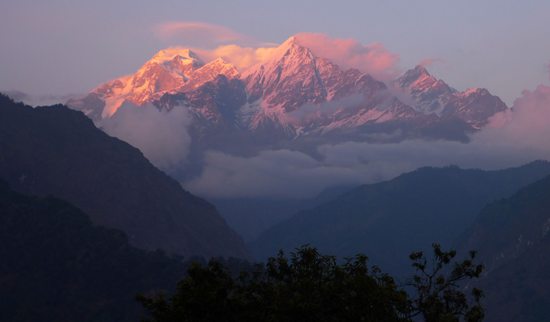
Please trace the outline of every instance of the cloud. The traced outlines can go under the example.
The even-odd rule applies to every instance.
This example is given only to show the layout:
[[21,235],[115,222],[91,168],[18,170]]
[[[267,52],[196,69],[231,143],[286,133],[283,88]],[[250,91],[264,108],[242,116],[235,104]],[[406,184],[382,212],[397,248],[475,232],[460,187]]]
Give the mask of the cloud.
[[203,196],[228,198],[235,197],[275,197],[298,198],[311,197],[332,186],[353,185],[377,182],[390,179],[400,174],[425,166],[438,166],[457,165],[469,168],[495,169],[518,165],[531,161],[535,155],[529,154],[527,149],[516,148],[508,150],[509,146],[487,149],[490,145],[480,144],[465,144],[457,142],[413,140],[390,144],[373,144],[358,142],[348,142],[340,144],[320,146],[317,152],[321,155],[318,159],[299,151],[285,150],[275,150],[263,151],[253,157],[240,157],[212,151],[207,154],[204,171],[201,176],[183,184],[190,190]]
[[187,46],[209,47],[223,44],[250,41],[250,37],[244,35],[224,26],[202,22],[184,21],[174,21],[170,22],[166,22],[155,26],[154,31],[158,38],[164,41],[176,41]]
[[550,125],[550,86],[540,85],[533,91],[526,90],[522,92],[522,96],[515,100],[511,109],[500,113],[494,116],[486,130],[480,133],[479,137],[487,140],[493,139],[497,142],[505,142],[511,145],[520,145],[535,150],[545,150],[550,152]]
[[225,45],[219,46],[214,49],[209,50],[198,48],[193,49],[198,55],[206,61],[210,61],[220,57],[234,65],[241,71],[243,71],[252,66],[268,61],[276,51],[276,46],[274,45],[267,47],[245,47],[233,44]]
[[191,120],[185,108],[181,107],[175,107],[170,112],[160,111],[154,106],[150,104],[139,106],[126,103],[110,118],[102,120],[99,125],[105,132],[122,140],[140,149],[145,156],[156,166],[165,170],[170,170],[183,164],[188,154],[191,141],[190,135],[187,130]]
[[419,65],[426,68],[436,63],[443,63],[444,61],[443,59],[437,58],[426,58],[419,62],[418,65]]
[[295,36],[299,44],[308,48],[317,56],[329,59],[344,68],[356,68],[362,71],[384,80],[395,77],[398,72],[397,64],[400,56],[387,50],[381,43],[373,43],[365,45],[353,39],[342,39],[329,37],[328,35],[319,33],[300,33]]
[[204,171],[200,177],[184,184],[186,188],[198,194],[213,197],[260,197],[290,197],[297,198],[309,196],[313,193],[318,192],[324,187],[341,182],[348,183],[352,181],[359,183],[352,168],[326,165],[299,151],[281,150],[275,151],[264,151],[251,158],[240,157],[213,151],[207,153]]
[[20,91],[10,90],[5,91],[0,91],[11,98],[17,102],[22,102],[27,105],[32,106],[46,106],[58,104],[62,104],[73,98],[79,97],[81,94],[54,95],[38,95],[26,93]]

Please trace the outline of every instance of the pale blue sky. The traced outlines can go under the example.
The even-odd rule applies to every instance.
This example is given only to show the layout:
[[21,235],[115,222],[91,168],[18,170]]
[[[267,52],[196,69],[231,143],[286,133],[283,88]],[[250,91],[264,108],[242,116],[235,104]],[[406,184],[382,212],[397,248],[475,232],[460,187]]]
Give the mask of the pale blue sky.
[[392,52],[399,54],[401,68],[408,68],[427,58],[435,58],[443,60],[429,67],[432,72],[458,89],[469,87],[486,87],[509,103],[525,89],[531,89],[541,83],[548,83],[548,65],[550,61],[550,1],[514,1],[508,0],[446,1],[442,0],[302,1],[295,0],[247,1],[175,1],[97,0],[93,1],[57,0],[42,1],[18,0],[1,0],[0,5],[0,90],[19,90],[36,94],[60,94],[84,92],[109,79],[132,72],[159,49],[171,45],[194,45],[157,39],[153,31],[154,26],[167,21],[195,21],[222,25],[260,41],[279,42],[298,32],[322,32],[334,37],[353,38],[363,43],[380,42]]

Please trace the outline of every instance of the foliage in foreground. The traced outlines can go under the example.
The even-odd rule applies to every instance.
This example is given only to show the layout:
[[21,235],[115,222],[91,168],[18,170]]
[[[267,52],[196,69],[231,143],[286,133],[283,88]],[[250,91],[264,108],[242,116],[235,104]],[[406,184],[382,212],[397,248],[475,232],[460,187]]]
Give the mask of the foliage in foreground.
[[408,285],[409,293],[399,286],[394,279],[376,267],[369,267],[366,256],[358,255],[339,264],[335,257],[322,255],[314,248],[307,246],[299,248],[287,258],[281,251],[276,257],[270,258],[265,265],[257,265],[254,270],[232,276],[224,266],[216,261],[209,262],[207,266],[194,265],[189,269],[187,277],[179,282],[175,294],[168,298],[161,294],[150,297],[139,295],[138,299],[149,313],[151,322],[194,321],[240,322],[255,321],[359,321],[373,322],[416,321],[415,317],[421,317],[427,322],[478,322],[483,320],[483,310],[480,304],[481,290],[473,289],[471,299],[463,291],[463,281],[479,277],[483,267],[474,263],[475,252],[471,252],[469,258],[461,262],[454,262],[455,251],[443,252],[438,244],[433,244],[434,254],[430,265],[422,252],[413,253],[410,257],[416,272]]

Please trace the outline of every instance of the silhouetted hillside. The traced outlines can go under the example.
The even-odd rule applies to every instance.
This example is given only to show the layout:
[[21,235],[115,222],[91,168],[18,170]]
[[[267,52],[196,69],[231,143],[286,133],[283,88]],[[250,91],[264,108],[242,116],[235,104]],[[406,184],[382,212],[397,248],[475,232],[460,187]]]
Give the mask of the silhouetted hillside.
[[550,177],[547,177],[522,189],[511,197],[493,203],[484,208],[473,226],[463,237],[460,248],[474,248],[479,250],[479,254],[488,268],[488,273],[479,285],[486,290],[487,322],[508,321],[522,321],[529,322],[546,321],[550,315],[550,258],[548,254],[550,247]]
[[337,198],[330,202],[309,210],[300,212],[288,220],[267,231],[251,244],[251,249],[258,258],[263,258],[281,248],[287,250],[292,249],[303,244],[312,244],[325,252],[341,256],[348,256],[361,252],[369,255],[371,262],[394,274],[401,274],[407,266],[406,259],[408,254],[416,249],[426,249],[432,242],[436,241],[448,246],[459,235],[472,224],[477,214],[484,205],[494,200],[512,195],[521,187],[533,182],[550,173],[550,162],[535,162],[525,166],[498,171],[464,170],[456,167],[436,168],[424,168],[400,176],[390,181],[362,186]]
[[120,229],[127,233],[131,244],[146,249],[161,249],[182,255],[225,256],[246,257],[247,253],[240,237],[229,228],[211,204],[183,190],[180,184],[156,168],[135,148],[98,130],[89,119],[82,114],[60,105],[34,108],[15,103],[5,96],[0,95],[0,175],[17,191],[39,196],[52,195],[69,201],[87,213],[94,223]]
[[124,233],[117,230],[94,226],[85,214],[67,202],[51,197],[41,198],[25,196],[10,190],[4,182],[0,181],[0,296],[0,321],[138,321],[141,309],[134,299],[137,293],[163,289],[169,290],[185,275],[186,267],[181,261],[169,258],[160,252],[147,252],[130,246]]

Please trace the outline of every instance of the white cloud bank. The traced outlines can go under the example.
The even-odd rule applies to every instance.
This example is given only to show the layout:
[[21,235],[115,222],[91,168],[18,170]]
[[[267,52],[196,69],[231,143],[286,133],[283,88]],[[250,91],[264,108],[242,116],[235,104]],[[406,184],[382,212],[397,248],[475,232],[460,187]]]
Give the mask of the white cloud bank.
[[145,156],[156,166],[164,170],[170,170],[182,165],[185,161],[188,154],[191,142],[191,138],[187,130],[190,123],[190,118],[185,108],[177,107],[168,112],[158,110],[155,106],[148,104],[141,106],[136,106],[129,103],[126,103],[110,118],[104,120],[98,125],[108,134],[119,138],[140,149]]

